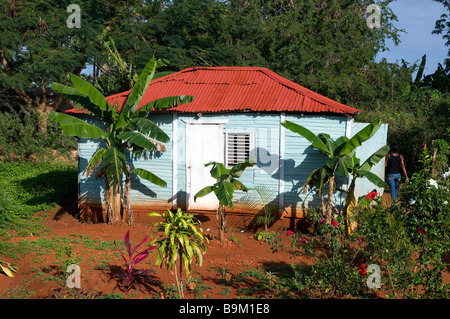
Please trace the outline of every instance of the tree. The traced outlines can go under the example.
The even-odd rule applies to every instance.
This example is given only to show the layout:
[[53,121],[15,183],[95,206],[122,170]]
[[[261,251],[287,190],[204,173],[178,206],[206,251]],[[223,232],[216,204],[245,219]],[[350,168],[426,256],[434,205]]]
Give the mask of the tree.
[[229,22],[232,44],[241,49],[239,60],[244,65],[257,65],[267,67],[283,76],[312,90],[343,103],[351,103],[356,106],[360,96],[364,97],[366,93],[361,88],[369,64],[374,61],[377,53],[386,50],[386,40],[390,38],[397,44],[399,42],[398,29],[391,23],[397,18],[388,5],[393,1],[377,1],[382,13],[382,24],[380,29],[369,29],[366,22],[367,15],[366,9],[374,1],[318,0],[291,1],[287,0],[227,0],[229,8]]
[[[120,111],[117,102],[113,105],[91,84],[72,74],[70,76],[73,87],[57,83],[52,84],[52,88],[67,97],[81,104],[87,112],[86,121],[67,114],[52,112],[49,117],[59,123],[62,130],[68,135],[83,138],[99,139],[103,142],[87,164],[85,171],[86,175],[90,175],[102,163],[102,167],[96,174],[105,179],[106,185],[105,201],[107,222],[111,224],[117,222],[120,218],[120,212],[122,208],[122,219],[127,218],[128,225],[133,223],[133,215],[129,196],[131,188],[130,174],[133,173],[159,186],[166,187],[166,182],[151,172],[141,168],[136,168],[131,172],[126,159],[126,151],[131,150],[135,156],[140,156],[144,150],[155,150],[157,146],[148,138],[164,143],[169,141],[168,135],[147,117],[154,110],[160,110],[178,106],[181,103],[187,103],[193,101],[191,96],[177,96],[161,98],[140,106],[141,99],[159,67],[167,65],[168,61],[162,60],[157,60],[153,57],[147,64],[137,81]],[[125,185],[123,191],[121,185],[123,176],[125,176]],[[86,123],[93,119],[95,124]],[[119,200],[123,194],[123,201]]]
[[[447,9],[448,13],[443,13],[440,18],[440,19],[436,21],[435,25],[435,29],[431,32],[434,34],[442,34],[443,37],[446,41],[445,45],[450,47],[450,1],[448,0],[433,0],[435,1],[443,4],[443,6]],[[448,53],[449,59],[450,57],[450,48]]]
[[[65,75],[69,73],[80,75],[86,65],[92,63],[101,57],[100,49],[97,43],[102,38],[105,27],[120,9],[111,4],[100,1],[91,1],[83,0],[76,2],[80,6],[81,28],[68,28],[66,21],[71,13],[66,12],[67,8],[72,2],[68,0],[51,0],[41,1],[19,0],[0,0],[0,34],[0,87],[13,89],[16,95],[39,111],[42,118],[40,128],[42,132],[46,132],[47,116],[52,110],[57,110],[62,100],[62,95],[55,102],[49,99],[50,90],[49,85],[54,82],[67,82]],[[37,98],[28,92],[28,88],[39,88],[41,97]]]
[[256,163],[252,160],[248,159],[245,162],[236,164],[231,169],[226,169],[222,163],[216,162],[213,161],[205,164],[205,167],[212,165],[210,172],[211,176],[217,180],[217,181],[214,185],[206,186],[194,195],[194,202],[198,197],[202,197],[212,192],[214,192],[219,202],[218,213],[218,221],[219,239],[222,243],[225,239],[224,235],[226,219],[225,207],[230,207],[231,211],[235,209],[232,201],[234,190],[241,190],[247,193],[248,189],[244,184],[236,178],[239,178],[247,167],[251,167]]
[[[344,136],[334,140],[327,134],[321,133],[317,135],[304,127],[295,123],[288,121],[280,123],[291,131],[304,137],[310,142],[312,147],[316,148],[319,152],[327,157],[327,160],[323,166],[313,171],[309,176],[305,182],[304,188],[308,185],[317,187],[322,200],[322,212],[328,223],[332,220],[332,199],[336,183],[336,174],[341,171],[348,177],[348,170],[349,160],[354,159],[354,155],[357,147],[374,135],[381,125],[381,120],[377,119],[362,129],[352,137],[350,139]],[[323,195],[326,183],[328,186],[328,192],[326,204]]]

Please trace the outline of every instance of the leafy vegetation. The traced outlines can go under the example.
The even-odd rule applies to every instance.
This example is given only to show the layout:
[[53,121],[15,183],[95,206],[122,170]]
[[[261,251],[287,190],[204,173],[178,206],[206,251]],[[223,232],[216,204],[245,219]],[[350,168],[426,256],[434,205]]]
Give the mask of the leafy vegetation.
[[[103,166],[96,172],[96,176],[104,178],[106,186],[105,197],[107,224],[119,222],[122,213],[122,219],[127,221],[129,225],[133,224],[134,218],[130,201],[131,182],[130,175],[132,172],[156,185],[166,187],[166,182],[148,170],[140,168],[136,168],[130,171],[130,165],[127,161],[126,152],[130,151],[136,157],[142,156],[145,151],[157,151],[154,140],[164,143],[169,141],[168,135],[148,117],[151,112],[162,110],[192,101],[192,96],[181,96],[165,97],[140,105],[141,100],[156,72],[159,67],[166,65],[169,61],[157,60],[152,57],[138,78],[123,106],[119,106],[117,102],[112,105],[100,91],[88,82],[73,74],[70,77],[73,87],[68,86],[53,82],[52,88],[64,95],[79,103],[86,112],[87,119],[82,119],[68,114],[51,111],[49,117],[59,123],[62,130],[70,136],[100,140],[102,143],[90,160],[84,172],[88,177],[99,165]],[[122,180],[125,176],[125,184],[122,188]]]
[[231,210],[234,210],[233,199],[234,190],[241,190],[247,192],[248,188],[244,185],[236,178],[239,178],[247,167],[252,167],[255,163],[255,159],[249,159],[241,163],[236,164],[232,168],[228,169],[224,167],[224,164],[216,162],[210,162],[205,164],[205,167],[212,165],[210,172],[211,176],[216,179],[216,183],[205,187],[197,192],[194,196],[194,201],[199,197],[205,196],[213,191],[219,202],[218,213],[218,219],[219,239],[222,243],[225,239],[224,235],[226,223],[226,216],[225,207],[230,207]]
[[[359,160],[355,155],[356,148],[369,139],[375,134],[381,125],[381,120],[377,119],[362,129],[350,138],[342,136],[334,140],[328,134],[322,133],[316,135],[305,127],[289,121],[285,121],[281,124],[290,130],[304,137],[310,142],[312,147],[316,148],[319,152],[327,157],[327,160],[323,167],[315,169],[310,174],[305,182],[304,187],[317,188],[321,196],[323,216],[329,224],[332,218],[333,196],[336,186],[336,175],[343,175],[348,178],[350,173],[354,177],[349,189],[347,203],[347,208],[354,206],[354,193],[355,181],[357,177],[364,177],[382,188],[385,184],[383,180],[374,174],[369,170],[388,153],[389,148],[386,146],[373,154],[360,166]],[[328,193],[326,203],[324,199],[324,190],[326,183],[328,186]]]
[[431,185],[431,157],[426,149],[423,150],[421,163],[423,168],[411,177],[410,183],[406,185],[400,203],[389,208],[384,207],[379,200],[373,206],[361,206],[357,215],[358,226],[357,230],[367,244],[366,253],[370,261],[380,263],[385,276],[383,276],[385,287],[392,298],[448,298],[449,286],[444,280],[442,275],[448,265],[443,259],[450,249],[449,245],[450,223],[448,217],[450,213],[448,203],[450,199],[449,186],[449,180],[441,177],[435,185]]
[[[203,255],[206,250],[204,241],[208,242],[208,239],[203,236],[203,231],[198,220],[194,218],[192,213],[185,213],[179,207],[176,213],[173,213],[169,210],[162,214],[164,221],[158,224],[157,229],[165,234],[155,240],[156,247],[158,247],[158,255],[156,264],[162,266],[164,264],[166,268],[172,270],[175,275],[177,287],[180,298],[184,298],[184,284],[182,275],[183,265],[188,279],[191,273],[191,265],[195,262],[201,266],[203,262]],[[152,213],[148,216],[162,216],[157,213]],[[179,261],[179,267],[178,272],[176,262]]]
[[114,243],[117,251],[123,259],[125,263],[126,269],[125,274],[121,276],[122,278],[122,286],[128,291],[135,283],[137,277],[142,276],[146,276],[149,272],[145,270],[138,270],[134,269],[135,265],[145,259],[149,255],[149,251],[156,248],[156,246],[152,246],[143,250],[139,252],[137,251],[147,239],[146,236],[137,246],[133,247],[130,239],[129,230],[125,235],[123,240],[126,248],[127,256],[121,251],[115,243]]
[[77,164],[60,162],[59,163],[45,162],[26,162],[20,161],[12,163],[0,163],[0,235],[6,235],[10,229],[19,233],[30,233],[30,226],[39,233],[39,227],[35,228],[32,225],[37,225],[32,218],[35,213],[39,211],[48,210],[54,207],[65,197],[76,196],[77,192]]

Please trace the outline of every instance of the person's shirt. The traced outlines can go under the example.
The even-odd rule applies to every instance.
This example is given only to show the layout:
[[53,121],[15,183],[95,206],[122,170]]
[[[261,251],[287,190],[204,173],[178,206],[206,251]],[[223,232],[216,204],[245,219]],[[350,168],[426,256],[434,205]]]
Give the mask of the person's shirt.
[[388,160],[387,167],[387,173],[390,174],[400,174],[401,172],[401,156],[400,154],[394,155],[391,153]]

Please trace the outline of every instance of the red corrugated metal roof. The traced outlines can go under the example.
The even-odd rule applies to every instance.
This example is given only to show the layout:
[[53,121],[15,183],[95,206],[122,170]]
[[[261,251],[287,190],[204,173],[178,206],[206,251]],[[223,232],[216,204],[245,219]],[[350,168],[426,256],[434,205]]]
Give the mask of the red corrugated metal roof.
[[[337,102],[301,86],[265,68],[255,67],[197,67],[183,70],[152,81],[149,86],[141,101],[140,106],[159,98],[170,96],[185,95],[195,96],[193,102],[170,109],[178,112],[197,113],[229,112],[236,111],[277,112],[331,113],[356,115],[359,110]],[[112,95],[107,98],[113,105],[116,101],[122,106],[130,91]],[[65,112],[70,113],[81,113],[77,110],[73,109]]]

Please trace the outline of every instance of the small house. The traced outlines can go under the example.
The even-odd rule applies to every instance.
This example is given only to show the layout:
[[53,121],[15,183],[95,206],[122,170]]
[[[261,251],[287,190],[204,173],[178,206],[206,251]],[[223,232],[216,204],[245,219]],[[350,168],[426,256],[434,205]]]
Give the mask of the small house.
[[[310,173],[326,161],[321,154],[304,138],[284,128],[281,124],[286,119],[306,127],[315,133],[328,133],[333,139],[344,135],[350,137],[360,129],[362,124],[354,122],[355,116],[359,114],[359,110],[337,102],[303,87],[265,68],[257,67],[197,67],[183,70],[157,79],[151,82],[142,100],[141,105],[165,96],[192,95],[195,99],[190,103],[152,114],[150,118],[170,136],[170,142],[160,146],[157,151],[153,151],[145,158],[133,159],[133,163],[138,167],[147,169],[167,182],[166,188],[154,185],[132,174],[131,187],[131,201],[136,221],[144,221],[149,212],[180,208],[187,211],[200,212],[215,212],[219,203],[213,194],[194,200],[194,194],[202,188],[215,182],[210,175],[210,167],[204,167],[205,163],[212,161],[222,162],[229,167],[248,158],[257,158],[255,167],[247,168],[240,179],[249,189],[262,184],[274,191],[269,203],[278,210],[281,217],[299,218],[307,207],[320,205],[320,198],[313,192],[303,192],[303,184]],[[99,141],[79,138],[79,207],[82,214],[101,221],[104,186],[104,181],[96,179],[95,173],[86,178],[83,172],[88,162],[97,149]],[[249,195],[238,190],[235,194],[235,213],[252,217],[245,200]],[[124,92],[107,97],[111,104],[117,102],[122,105],[130,92]],[[386,126],[376,140],[378,148],[386,143]],[[360,193],[368,192],[376,187],[362,183]],[[344,195],[336,191],[335,202],[340,205]],[[384,164],[376,170],[380,177],[384,178]],[[79,115],[82,119],[84,114],[74,109],[66,112]],[[364,161],[364,143],[358,152]],[[343,187],[348,182],[342,181]]]

